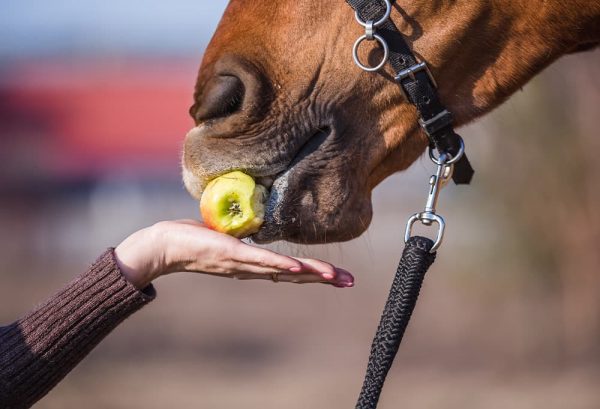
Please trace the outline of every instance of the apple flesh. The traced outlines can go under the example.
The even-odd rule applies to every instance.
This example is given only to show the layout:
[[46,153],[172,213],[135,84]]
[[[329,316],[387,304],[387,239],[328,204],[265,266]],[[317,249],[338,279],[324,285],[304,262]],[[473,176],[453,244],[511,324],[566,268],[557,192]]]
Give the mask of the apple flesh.
[[240,171],[235,171],[219,177],[209,182],[202,195],[200,203],[200,209],[203,220],[208,228],[239,238],[247,237],[258,231],[264,220],[265,204],[268,195],[266,187],[256,183],[252,177]]

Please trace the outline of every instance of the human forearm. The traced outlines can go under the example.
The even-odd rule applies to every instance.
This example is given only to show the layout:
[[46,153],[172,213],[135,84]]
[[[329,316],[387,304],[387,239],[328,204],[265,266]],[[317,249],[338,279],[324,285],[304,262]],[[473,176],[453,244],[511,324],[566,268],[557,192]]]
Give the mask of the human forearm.
[[4,409],[19,409],[28,408],[47,393],[68,373],[107,335],[126,318],[154,298],[154,288],[148,287],[143,291],[139,291],[123,277],[110,250],[103,254],[89,270],[77,278],[55,296],[20,320],[6,327],[0,327],[0,407]]

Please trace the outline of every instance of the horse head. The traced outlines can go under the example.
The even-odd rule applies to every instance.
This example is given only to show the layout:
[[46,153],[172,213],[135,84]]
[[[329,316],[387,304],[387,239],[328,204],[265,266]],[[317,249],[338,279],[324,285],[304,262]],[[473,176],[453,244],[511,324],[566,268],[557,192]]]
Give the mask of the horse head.
[[[232,170],[243,170],[271,189],[264,227],[253,237],[260,242],[279,240],[312,243],[349,240],[361,234],[368,226],[372,216],[371,191],[391,173],[405,169],[422,154],[429,142],[418,126],[416,109],[406,101],[390,70],[375,74],[366,73],[354,65],[351,52],[353,43],[365,30],[355,23],[352,9],[344,1],[306,0],[231,0],[204,57],[197,82],[194,104],[190,111],[197,125],[186,137],[183,158],[184,182],[190,193],[198,199],[209,180]],[[453,114],[457,125],[465,124],[496,107],[540,71],[562,55],[594,46],[600,42],[600,5],[598,1],[511,0],[403,1],[395,1],[391,17],[417,56],[428,64],[438,84],[441,99]],[[381,57],[379,49],[363,46],[360,53],[363,61],[375,62]]]

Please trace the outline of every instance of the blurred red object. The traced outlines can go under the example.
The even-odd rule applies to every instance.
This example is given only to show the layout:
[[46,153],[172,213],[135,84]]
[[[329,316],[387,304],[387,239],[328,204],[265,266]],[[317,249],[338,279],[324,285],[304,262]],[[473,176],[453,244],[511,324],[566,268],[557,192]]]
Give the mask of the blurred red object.
[[185,133],[194,125],[187,112],[191,104],[198,61],[175,59],[136,59],[138,60],[34,61],[5,66],[0,73],[0,156],[3,176],[0,180],[10,177],[18,179],[86,180],[99,178],[114,173],[123,173],[137,177],[149,177],[172,176],[178,174],[180,150]]

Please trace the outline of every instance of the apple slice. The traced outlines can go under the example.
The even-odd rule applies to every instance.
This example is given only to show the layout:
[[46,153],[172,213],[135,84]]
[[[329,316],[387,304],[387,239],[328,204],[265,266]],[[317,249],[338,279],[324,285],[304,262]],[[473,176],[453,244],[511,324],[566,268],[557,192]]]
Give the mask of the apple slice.
[[200,203],[200,211],[205,224],[212,229],[239,238],[247,237],[258,231],[264,220],[265,203],[268,195],[267,189],[263,186],[255,183],[252,177],[240,171],[235,171],[219,177],[209,182],[202,195]]

